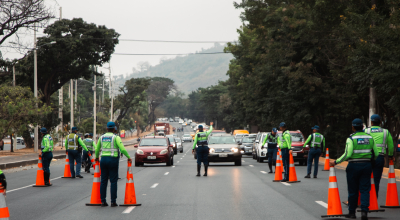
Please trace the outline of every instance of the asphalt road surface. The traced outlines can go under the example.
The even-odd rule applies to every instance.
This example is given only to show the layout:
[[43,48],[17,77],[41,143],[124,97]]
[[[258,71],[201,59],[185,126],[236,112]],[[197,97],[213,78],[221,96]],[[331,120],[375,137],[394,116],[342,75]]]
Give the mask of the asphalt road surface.
[[[11,145],[12,144],[5,144],[4,147],[3,151],[4,150],[7,151],[8,149],[8,152],[11,148],[10,149]],[[26,147],[27,146],[17,143],[17,149],[21,149]],[[12,143],[11,142],[11,140],[9,139],[3,139],[4,143]]]
[[[174,166],[167,167],[163,164],[140,167],[133,167],[133,171],[137,200],[143,206],[133,207],[89,207],[84,204],[90,202],[93,176],[89,174],[83,173],[84,179],[61,179],[65,164],[59,163],[51,166],[51,176],[53,187],[41,188],[35,188],[31,186],[35,183],[36,173],[34,169],[6,174],[8,183],[7,202],[10,211],[11,219],[22,220],[28,219],[32,220],[97,219],[243,219],[320,219],[320,215],[326,215],[326,208],[328,189],[328,172],[319,171],[318,179],[304,179],[306,172],[306,166],[296,166],[297,175],[301,182],[291,184],[273,183],[274,175],[266,173],[268,169],[267,163],[258,163],[250,157],[243,157],[242,166],[235,166],[231,163],[210,163],[208,177],[196,177],[196,162],[191,153],[192,143],[184,143],[184,152],[174,156]],[[119,174],[122,179],[118,183],[118,196],[117,203],[122,204],[124,199],[127,162],[124,156],[120,162]],[[347,201],[347,187],[344,169],[336,169],[341,200]],[[370,219],[399,219],[400,209],[387,209],[384,213],[369,213]],[[382,179],[379,204],[383,205],[385,201],[387,179]],[[188,125],[184,132],[193,131]],[[134,157],[134,151],[131,147],[129,153]],[[109,189],[107,195],[107,200],[110,204]],[[348,212],[343,204],[343,214]],[[398,189],[400,193],[400,182],[397,182]],[[177,127],[177,123],[173,123],[173,127]]]

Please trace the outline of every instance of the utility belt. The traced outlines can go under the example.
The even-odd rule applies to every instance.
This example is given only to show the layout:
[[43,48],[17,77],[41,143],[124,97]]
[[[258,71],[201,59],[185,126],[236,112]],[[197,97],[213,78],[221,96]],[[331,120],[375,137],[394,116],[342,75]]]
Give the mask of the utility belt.
[[200,146],[208,146],[208,141],[206,140],[202,141],[197,141],[197,145]]
[[381,152],[380,151],[379,156],[384,156],[386,154]]
[[371,163],[372,162],[371,159],[363,158],[359,159],[349,159],[348,162],[351,163],[369,163],[367,162]]
[[277,143],[268,143],[268,149],[269,149],[273,150],[277,148]]
[[68,149],[69,150],[78,150],[79,147],[77,146],[71,146],[73,147],[69,146]]

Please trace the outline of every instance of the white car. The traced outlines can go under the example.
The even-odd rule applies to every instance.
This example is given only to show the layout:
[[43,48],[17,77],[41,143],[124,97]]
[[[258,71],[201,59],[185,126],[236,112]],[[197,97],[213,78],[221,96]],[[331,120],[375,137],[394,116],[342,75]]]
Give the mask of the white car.
[[267,154],[268,148],[267,150],[268,144],[267,143],[265,144],[263,149],[261,149],[262,145],[262,143],[264,140],[267,134],[267,132],[263,132],[258,134],[254,144],[253,151],[254,153],[252,158],[257,160],[257,162],[262,162],[267,159]]
[[189,134],[184,134],[182,137],[182,142],[192,142],[193,140],[192,136]]
[[184,122],[181,118],[179,121],[179,124],[183,124]]

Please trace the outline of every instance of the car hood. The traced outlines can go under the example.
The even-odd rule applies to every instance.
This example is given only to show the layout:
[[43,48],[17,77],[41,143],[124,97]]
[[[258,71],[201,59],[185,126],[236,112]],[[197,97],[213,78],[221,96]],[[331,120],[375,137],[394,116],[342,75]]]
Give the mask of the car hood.
[[292,146],[303,146],[305,142],[292,142]]
[[236,144],[209,144],[208,147],[211,148],[229,148],[238,147],[238,145]]
[[242,146],[253,146],[253,143],[242,143]]
[[139,147],[138,149],[142,150],[144,152],[157,152],[161,151],[165,149],[167,149],[167,147],[165,146],[161,146],[157,147],[155,146],[153,147]]

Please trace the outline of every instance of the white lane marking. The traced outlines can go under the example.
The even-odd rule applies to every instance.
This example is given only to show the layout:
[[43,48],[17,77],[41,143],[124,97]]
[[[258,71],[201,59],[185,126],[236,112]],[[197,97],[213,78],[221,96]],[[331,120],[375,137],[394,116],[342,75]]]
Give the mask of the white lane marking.
[[268,172],[264,171],[260,171],[261,173],[266,174]]
[[168,172],[167,172],[163,175],[168,175],[170,173]]
[[124,214],[129,214],[135,207],[136,206],[131,206],[127,208],[121,213]]
[[314,201],[318,204],[319,204],[325,208],[328,208],[328,204],[322,201]]
[[159,183],[156,183],[154,184],[149,188],[156,188],[157,187]]
[[174,168],[175,168],[175,166],[171,166]]
[[251,167],[255,167],[253,165],[249,165]]
[[243,159],[242,162],[245,162]]
[[180,161],[177,161],[178,164]]
[[179,158],[182,160],[184,158]]
[[[36,184],[33,184],[26,186],[11,190],[7,190],[7,194],[8,193],[22,189],[23,189],[34,186]],[[62,176],[51,179],[49,180],[52,181],[58,179],[62,178],[60,177]]]
[[291,184],[284,182],[280,182],[283,184],[287,186],[290,186]]

